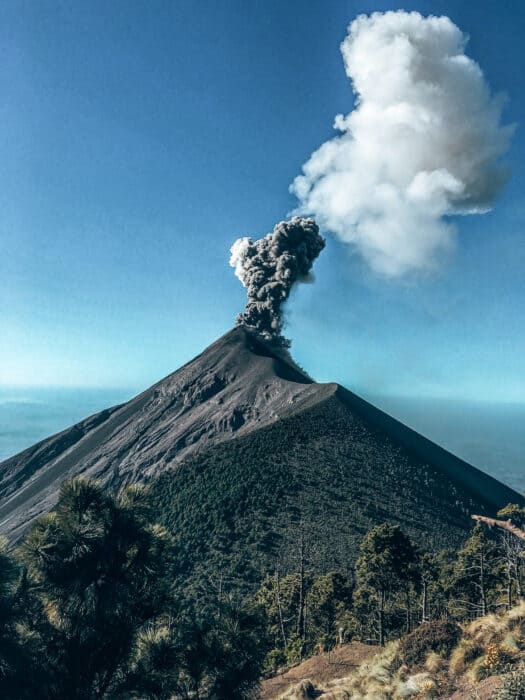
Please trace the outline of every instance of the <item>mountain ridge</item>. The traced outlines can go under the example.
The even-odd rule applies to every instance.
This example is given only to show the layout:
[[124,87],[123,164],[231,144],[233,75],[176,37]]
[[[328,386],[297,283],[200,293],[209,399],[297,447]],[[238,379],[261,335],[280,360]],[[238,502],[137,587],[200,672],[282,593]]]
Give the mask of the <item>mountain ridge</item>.
[[307,411],[329,397],[334,397],[380,434],[384,434],[423,461],[437,462],[447,478],[467,486],[491,511],[511,500],[521,502],[519,494],[418,434],[343,387],[335,383],[317,384],[297,365],[285,350],[274,348],[240,326],[228,332],[183,366],[125,403],[102,411],[0,463],[0,531],[16,539],[32,519],[52,507],[61,480],[79,474],[99,479],[112,488],[139,481],[150,480],[195,454],[276,423],[297,413]]

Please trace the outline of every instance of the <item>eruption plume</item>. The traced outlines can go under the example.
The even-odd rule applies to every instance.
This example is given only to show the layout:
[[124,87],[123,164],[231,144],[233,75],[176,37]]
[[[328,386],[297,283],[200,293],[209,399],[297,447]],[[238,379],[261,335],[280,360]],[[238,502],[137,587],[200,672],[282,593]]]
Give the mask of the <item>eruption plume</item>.
[[239,238],[231,248],[230,264],[235,270],[235,274],[246,288],[248,299],[245,309],[237,318],[237,325],[243,325],[252,330],[265,339],[283,347],[289,347],[290,342],[282,336],[282,305],[288,298],[294,284],[299,281],[306,281],[314,261],[325,246],[325,241],[319,234],[319,229],[314,220],[310,218],[293,217],[290,221],[282,221],[275,226],[272,232],[255,242],[249,237]]
[[295,179],[290,189],[301,200],[297,213],[314,215],[321,226],[353,246],[376,272],[394,277],[435,267],[438,255],[454,243],[455,227],[446,217],[456,214],[480,214],[489,210],[507,175],[498,161],[507,148],[513,127],[500,125],[503,99],[492,96],[479,65],[465,54],[467,39],[448,17],[422,16],[416,12],[397,11],[361,16],[350,24],[348,34],[341,46],[346,72],[352,82],[356,107],[349,115],[337,115],[334,126],[341,134],[321,145],[303,167],[303,174]]

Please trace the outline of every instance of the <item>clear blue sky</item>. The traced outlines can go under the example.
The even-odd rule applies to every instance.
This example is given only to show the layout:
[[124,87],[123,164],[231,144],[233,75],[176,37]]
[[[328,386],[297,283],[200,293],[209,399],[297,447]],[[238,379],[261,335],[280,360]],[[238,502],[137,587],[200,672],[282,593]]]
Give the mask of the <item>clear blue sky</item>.
[[111,1],[7,1],[0,4],[1,86],[0,173],[0,296],[3,319],[0,340],[0,385],[100,386],[142,388],[172,371],[233,325],[235,313],[244,306],[244,291],[228,265],[229,246],[239,235],[264,235],[296,205],[287,188],[313,150],[331,136],[334,114],[352,109],[352,95],[338,48],[349,22],[359,13],[398,8],[447,15],[471,37],[468,52],[481,65],[493,90],[509,93],[505,121],[518,124],[508,158],[513,176],[491,214],[461,219],[458,250],[436,276],[418,283],[378,280],[332,238],[316,265],[316,284],[301,286],[287,306],[294,356],[317,380],[336,380],[366,395],[385,393],[521,401],[525,396],[525,201],[524,63],[525,6],[521,1],[341,2],[334,0]]

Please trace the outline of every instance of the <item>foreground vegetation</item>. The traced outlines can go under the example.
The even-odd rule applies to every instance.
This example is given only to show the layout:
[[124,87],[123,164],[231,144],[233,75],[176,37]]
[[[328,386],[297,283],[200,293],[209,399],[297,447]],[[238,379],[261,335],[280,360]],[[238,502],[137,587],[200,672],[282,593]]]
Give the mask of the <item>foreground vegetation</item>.
[[437,621],[424,624],[400,640],[389,642],[383,650],[374,654],[345,676],[338,675],[336,665],[331,679],[319,681],[314,675],[291,685],[283,692],[277,695],[265,692],[264,698],[280,698],[288,700],[304,700],[311,698],[338,700],[400,700],[404,698],[427,700],[434,698],[452,698],[460,700],[522,700],[525,696],[525,601],[516,607],[497,615],[491,614],[460,625],[447,621]]
[[202,601],[198,608],[181,603],[173,584],[178,552],[173,538],[160,525],[153,524],[148,495],[141,487],[130,487],[114,497],[108,495],[95,483],[78,479],[63,485],[55,511],[39,519],[12,558],[3,547],[0,563],[0,697],[4,700],[92,700],[96,698],[193,698],[223,700],[250,697],[258,684],[262,652],[260,620],[251,610],[214,599]]
[[[525,638],[524,605],[513,611],[523,596],[524,542],[508,531],[493,533],[478,522],[460,548],[425,552],[396,524],[375,525],[362,538],[353,570],[319,571],[314,563],[315,534],[302,523],[286,557],[276,557],[264,575],[253,568],[246,570],[243,586],[222,574],[220,563],[214,572],[203,566],[204,576],[186,581],[188,546],[180,534],[154,522],[157,502],[143,487],[132,486],[113,496],[91,481],[76,479],[63,485],[55,510],[37,521],[15,552],[8,552],[4,544],[0,554],[0,697],[9,700],[93,700],[98,698],[204,700],[241,700],[257,696],[260,677],[316,653],[353,640],[386,647],[378,661],[386,682],[383,698],[411,696],[407,683],[422,693],[424,678],[429,691],[436,694],[444,668],[448,679],[472,666],[472,678],[507,669],[523,657]],[[521,527],[525,522],[525,508],[509,506],[499,513]],[[355,692],[362,694],[367,674],[354,677]],[[506,610],[505,624],[486,617]],[[478,632],[491,624],[493,632],[481,639]],[[522,683],[519,670],[512,683]],[[408,681],[416,673],[422,682]],[[220,536],[210,528],[210,539]]]
[[[347,577],[336,571],[313,577],[309,571],[308,555],[301,543],[299,548],[295,572],[283,577],[278,569],[264,580],[256,595],[256,600],[262,607],[273,646],[266,659],[266,667],[269,671],[287,663],[296,663],[304,656],[319,650],[328,650],[338,643],[355,640],[381,645],[410,633],[420,625],[444,621],[435,643],[439,646],[439,635],[444,634],[448,645],[457,643],[458,623],[465,623],[494,612],[509,610],[522,599],[525,543],[507,531],[492,533],[478,523],[459,550],[444,550],[432,553],[416,547],[397,525],[385,524],[374,527],[363,538],[353,577]],[[509,506],[500,512],[503,517],[511,517],[516,524],[525,522],[525,510],[517,506]],[[418,636],[412,637],[414,647],[418,642]]]

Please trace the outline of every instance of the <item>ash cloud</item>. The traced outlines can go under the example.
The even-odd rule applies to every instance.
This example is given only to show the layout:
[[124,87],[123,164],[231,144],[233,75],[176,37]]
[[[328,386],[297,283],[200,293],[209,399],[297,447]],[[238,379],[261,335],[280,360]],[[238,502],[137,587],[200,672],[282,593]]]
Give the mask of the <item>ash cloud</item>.
[[245,309],[237,318],[237,325],[243,325],[265,339],[281,347],[289,347],[290,343],[282,334],[283,323],[282,308],[296,282],[308,281],[313,263],[325,246],[325,240],[320,236],[318,226],[312,218],[295,217],[290,220],[278,223],[270,233],[258,240],[247,237],[239,238],[231,248],[230,264],[235,270],[235,274],[247,290],[248,300]]
[[499,161],[508,147],[513,127],[500,125],[503,100],[500,96],[492,97],[480,66],[465,54],[467,38],[448,17],[422,16],[416,12],[397,11],[361,16],[350,24],[347,36],[341,46],[346,72],[351,81],[356,98],[354,110],[346,116],[337,115],[334,126],[340,133],[316,150],[303,167],[303,174],[295,179],[290,190],[301,200],[296,214],[313,214],[323,230],[328,230],[353,247],[376,272],[391,277],[432,269],[437,265],[440,255],[452,247],[456,235],[455,227],[447,217],[457,214],[480,214],[488,211],[507,176]]

